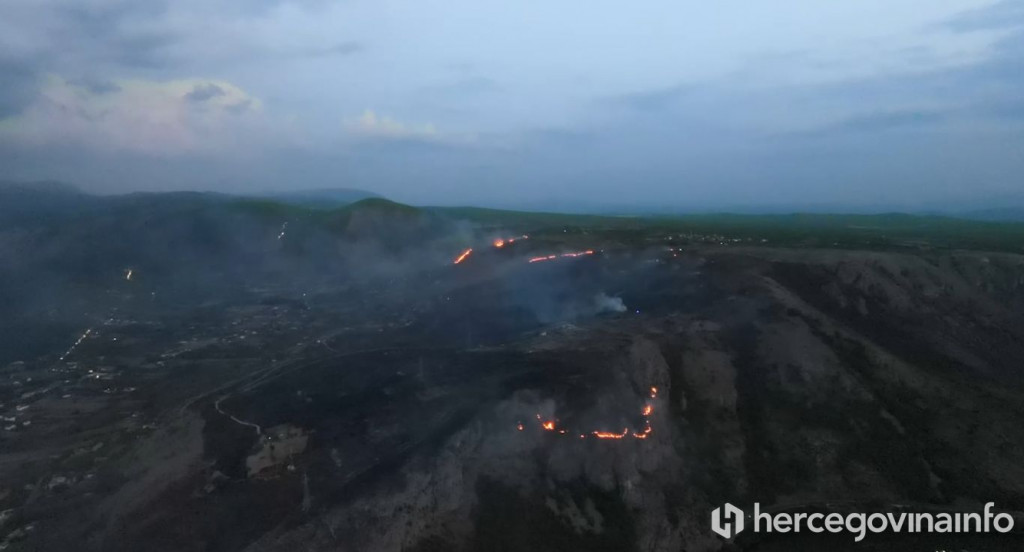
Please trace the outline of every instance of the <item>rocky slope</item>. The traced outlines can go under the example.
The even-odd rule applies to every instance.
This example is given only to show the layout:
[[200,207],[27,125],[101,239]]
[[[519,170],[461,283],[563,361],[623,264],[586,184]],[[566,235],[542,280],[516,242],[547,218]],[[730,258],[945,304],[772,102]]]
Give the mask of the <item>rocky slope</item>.
[[[395,472],[262,537],[249,550],[581,550],[719,550],[726,544],[708,528],[709,511],[725,501],[791,508],[840,503],[876,508],[911,503],[926,508],[969,508],[991,500],[1008,509],[1024,509],[1024,396],[1020,394],[1023,327],[1017,309],[1024,290],[1024,257],[962,253],[924,257],[897,253],[759,250],[693,251],[686,265],[664,268],[706,299],[700,308],[681,312],[668,303],[650,313],[551,329],[513,347],[524,355],[557,355],[561,368],[487,406],[434,450],[414,455]],[[592,430],[633,433],[644,425],[635,412],[650,404],[648,438],[596,439]],[[771,543],[740,542],[729,546],[771,549]],[[555,432],[541,426],[555,419]]]

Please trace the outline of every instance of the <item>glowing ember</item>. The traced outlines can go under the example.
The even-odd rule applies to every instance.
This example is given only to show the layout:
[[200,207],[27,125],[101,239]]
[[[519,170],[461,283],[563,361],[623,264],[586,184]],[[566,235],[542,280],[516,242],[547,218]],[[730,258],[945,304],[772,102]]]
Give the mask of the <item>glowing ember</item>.
[[555,429],[555,425],[553,421],[547,421],[542,424],[542,427],[546,430],[551,431]]
[[650,396],[652,399],[657,397],[657,388],[655,387],[651,387],[651,391]]
[[493,244],[496,248],[500,248],[504,246],[506,242],[502,239],[496,239],[493,243]]
[[646,404],[643,410],[643,415],[645,416],[649,416],[652,412],[653,408],[652,405],[647,405]]
[[517,427],[518,431],[522,431],[524,430],[524,426],[522,422],[518,422]]
[[464,261],[472,252],[472,248],[469,248],[462,253],[454,260],[454,264],[458,264]]

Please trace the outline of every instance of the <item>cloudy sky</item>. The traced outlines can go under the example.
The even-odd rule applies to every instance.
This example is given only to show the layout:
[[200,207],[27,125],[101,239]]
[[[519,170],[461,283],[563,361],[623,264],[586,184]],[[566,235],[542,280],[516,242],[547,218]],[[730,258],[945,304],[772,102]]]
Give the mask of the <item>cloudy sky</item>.
[[234,192],[331,187],[358,187],[417,204],[481,204],[501,206],[666,207],[685,209],[766,207],[922,208],[1024,202],[1024,0],[775,0],[771,2],[664,0],[633,2],[601,0],[339,0],[3,0],[0,11],[0,179],[57,179],[101,193],[137,190],[209,189]]

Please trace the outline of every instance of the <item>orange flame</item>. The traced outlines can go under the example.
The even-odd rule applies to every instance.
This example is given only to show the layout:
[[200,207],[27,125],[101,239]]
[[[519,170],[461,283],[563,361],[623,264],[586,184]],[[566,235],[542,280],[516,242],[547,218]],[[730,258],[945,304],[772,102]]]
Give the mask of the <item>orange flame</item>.
[[601,439],[621,439],[629,434],[629,429],[625,428],[622,434],[609,432],[605,432],[595,431],[591,433]]
[[551,260],[561,257],[566,258],[572,258],[594,254],[594,250],[584,250],[586,251],[571,252],[563,253],[559,255],[553,254],[545,256],[533,257],[527,262],[533,263],[542,261]]
[[652,431],[651,425],[647,425],[642,433],[633,432],[632,435],[634,438],[641,439],[646,439]]
[[464,261],[472,252],[472,248],[469,248],[462,253],[454,260],[454,264],[458,264]]
[[[593,431],[589,433],[599,439],[608,439],[619,440],[631,435],[634,439],[646,439],[653,431],[648,417],[653,413],[653,404],[647,402],[642,409],[642,413],[645,418],[644,428],[642,432],[631,431],[629,427],[624,428],[622,433],[618,433],[605,431]],[[566,428],[558,428],[556,425],[556,420],[547,420],[538,413],[535,416],[543,430],[548,431],[556,431],[563,436],[569,432]],[[651,398],[655,398],[657,394],[657,387],[650,387]],[[524,430],[524,426],[522,422],[517,422],[517,428],[520,432]],[[585,439],[587,435],[586,433],[579,433],[580,439]]]
[[523,235],[518,237],[502,238],[497,238],[492,242],[493,246],[497,248],[501,248],[508,244],[514,243],[517,239],[522,240],[528,239],[528,235]]

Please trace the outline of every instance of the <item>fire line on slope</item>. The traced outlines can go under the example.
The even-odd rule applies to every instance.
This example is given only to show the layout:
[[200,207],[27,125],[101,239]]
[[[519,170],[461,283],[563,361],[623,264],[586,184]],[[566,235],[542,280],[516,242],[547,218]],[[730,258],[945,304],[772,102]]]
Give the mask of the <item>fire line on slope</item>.
[[[642,431],[631,430],[626,426],[621,433],[597,430],[591,431],[588,433],[579,433],[579,439],[585,439],[588,434],[599,439],[611,439],[616,440],[623,439],[630,435],[636,439],[646,439],[653,431],[649,418],[653,411],[653,404],[647,401],[642,408],[642,414],[644,418],[644,427]],[[564,428],[559,428],[557,424],[557,419],[546,420],[539,413],[535,416],[544,431],[555,432],[564,435],[569,433],[568,429]],[[658,390],[653,385],[650,389],[650,399],[656,399]],[[516,424],[517,431],[525,431],[525,426],[521,421]]]

